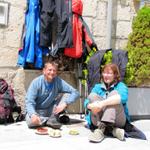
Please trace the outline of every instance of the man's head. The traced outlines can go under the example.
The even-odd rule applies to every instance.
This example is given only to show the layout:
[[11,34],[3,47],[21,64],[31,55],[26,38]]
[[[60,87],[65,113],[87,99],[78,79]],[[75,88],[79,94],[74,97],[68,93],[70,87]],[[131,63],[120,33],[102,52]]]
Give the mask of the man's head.
[[56,62],[52,61],[47,61],[49,62],[46,62],[43,69],[43,73],[45,78],[48,82],[51,82],[57,75],[58,68],[58,64]]

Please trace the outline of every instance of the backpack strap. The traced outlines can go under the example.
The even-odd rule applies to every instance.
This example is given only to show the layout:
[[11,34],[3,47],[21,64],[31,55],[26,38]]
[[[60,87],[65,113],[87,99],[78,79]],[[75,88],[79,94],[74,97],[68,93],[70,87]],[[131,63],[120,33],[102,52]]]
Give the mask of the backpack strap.
[[1,77],[0,79],[0,93],[2,94],[7,90],[8,86],[7,82],[3,79]]

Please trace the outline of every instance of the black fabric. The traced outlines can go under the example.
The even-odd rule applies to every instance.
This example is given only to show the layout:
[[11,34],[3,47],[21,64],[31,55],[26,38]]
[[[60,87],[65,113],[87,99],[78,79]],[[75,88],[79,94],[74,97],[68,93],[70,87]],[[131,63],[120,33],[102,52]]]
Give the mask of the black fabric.
[[62,125],[59,121],[58,115],[56,115],[52,114],[48,119],[46,123],[46,127],[47,126],[51,127],[55,129],[60,129]]
[[65,114],[59,116],[59,122],[63,124],[68,124],[70,121],[70,119],[68,115],[63,115]]
[[47,47],[51,46],[52,40],[52,24],[54,20],[55,6],[55,0],[40,0],[40,7],[41,5],[40,12],[40,46]]
[[72,33],[72,14],[71,16],[72,11],[71,6],[72,0],[40,0],[40,7],[41,5],[40,14],[40,46],[47,47],[51,47],[52,43],[52,29],[53,31],[52,24],[53,24],[56,17],[57,17],[57,27],[56,44],[58,48],[61,48],[71,47],[73,46]]
[[125,136],[128,137],[140,139],[145,140],[147,139],[144,133],[132,124],[131,123],[127,121],[124,128],[125,130]]

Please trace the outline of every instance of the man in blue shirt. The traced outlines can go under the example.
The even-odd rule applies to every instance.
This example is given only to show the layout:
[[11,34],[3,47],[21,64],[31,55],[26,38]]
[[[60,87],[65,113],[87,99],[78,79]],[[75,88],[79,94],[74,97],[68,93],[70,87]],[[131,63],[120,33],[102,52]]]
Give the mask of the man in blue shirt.
[[[26,113],[27,111],[26,120],[27,124],[29,128],[46,125],[50,126],[54,128],[59,128],[62,126],[61,125],[58,120],[59,114],[65,110],[68,105],[76,101],[79,97],[79,92],[74,88],[66,82],[57,76],[58,65],[54,62],[46,62],[43,69],[43,74],[33,80],[27,91],[25,103],[26,103]],[[60,94],[63,94],[62,98],[60,98]]]

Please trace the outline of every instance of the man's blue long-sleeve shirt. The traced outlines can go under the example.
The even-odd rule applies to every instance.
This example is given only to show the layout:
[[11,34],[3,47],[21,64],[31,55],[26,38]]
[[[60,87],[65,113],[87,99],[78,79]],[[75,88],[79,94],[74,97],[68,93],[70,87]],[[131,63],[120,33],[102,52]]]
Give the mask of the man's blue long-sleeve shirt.
[[74,88],[66,82],[60,78],[59,77],[55,77],[52,82],[48,82],[44,79],[44,75],[42,75],[34,79],[29,87],[28,91],[27,91],[25,103],[26,103],[26,110],[29,116],[33,115],[31,114],[36,114],[36,110],[40,109],[45,110],[47,110],[53,107],[54,102],[56,99],[59,93],[70,93],[69,98],[68,96],[65,100],[66,104],[69,104],[73,102],[79,98],[79,92]]

